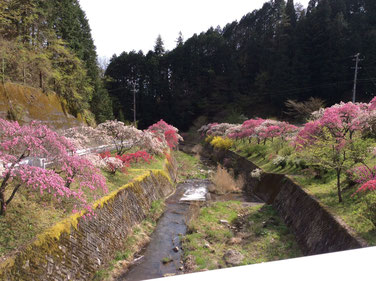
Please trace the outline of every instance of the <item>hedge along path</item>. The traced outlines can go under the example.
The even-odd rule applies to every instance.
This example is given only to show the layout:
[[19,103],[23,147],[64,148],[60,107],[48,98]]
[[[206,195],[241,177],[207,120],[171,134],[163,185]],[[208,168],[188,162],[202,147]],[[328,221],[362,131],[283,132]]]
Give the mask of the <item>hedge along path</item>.
[[78,280],[89,280],[99,268],[109,262],[117,251],[122,248],[125,239],[133,226],[142,221],[148,213],[153,201],[167,197],[174,191],[174,184],[176,180],[176,161],[172,157],[165,161],[163,169],[145,170],[145,173],[117,190],[98,200],[94,203],[95,217],[88,219],[86,211],[81,211],[58,223],[38,236],[26,247],[0,264],[0,280],[63,280],[67,279]]

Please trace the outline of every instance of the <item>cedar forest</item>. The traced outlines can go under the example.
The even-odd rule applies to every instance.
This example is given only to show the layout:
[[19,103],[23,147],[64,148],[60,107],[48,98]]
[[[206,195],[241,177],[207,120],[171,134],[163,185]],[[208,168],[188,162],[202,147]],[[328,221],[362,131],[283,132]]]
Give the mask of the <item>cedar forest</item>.
[[279,106],[289,99],[302,101],[312,97],[318,97],[326,101],[327,105],[351,99],[354,73],[351,68],[355,66],[354,55],[360,53],[362,69],[358,77],[358,101],[369,101],[375,89],[376,55],[374,46],[376,41],[376,2],[371,0],[310,0],[307,10],[290,0],[276,0],[265,3],[261,9],[248,13],[238,22],[234,21],[223,27],[212,28],[185,40],[179,35],[176,48],[170,51],[165,50],[162,37],[158,37],[154,49],[146,54],[135,51],[113,56],[106,70],[98,66],[96,52],[88,21],[77,0],[52,1],[30,0],[10,0],[0,2],[0,54],[3,64],[2,79],[40,87],[45,91],[53,90],[66,100],[71,114],[86,113],[87,122],[92,120],[89,110],[94,114],[98,123],[114,117],[122,121],[128,120],[133,121],[133,90],[136,92],[137,118],[140,127],[144,128],[162,119],[186,131],[199,116],[205,116],[211,121],[239,122],[254,116],[266,117],[272,116],[283,117],[285,109]]

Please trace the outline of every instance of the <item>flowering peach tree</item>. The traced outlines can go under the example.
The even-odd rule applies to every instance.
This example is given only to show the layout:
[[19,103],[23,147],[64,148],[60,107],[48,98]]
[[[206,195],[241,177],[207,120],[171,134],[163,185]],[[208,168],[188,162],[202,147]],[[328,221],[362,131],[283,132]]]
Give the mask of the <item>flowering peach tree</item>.
[[143,135],[143,131],[139,130],[132,126],[127,126],[122,122],[114,120],[116,121],[107,121],[98,125],[97,129],[101,131],[104,135],[110,136],[112,143],[115,147],[118,155],[122,155],[128,150],[132,147],[139,145]]
[[296,145],[298,149],[304,157],[311,165],[316,165],[328,169],[332,169],[336,171],[337,179],[337,190],[339,202],[342,202],[340,177],[342,172],[356,163],[364,163],[365,156],[369,153],[367,142],[360,139],[362,132],[368,128],[367,116],[369,116],[369,106],[366,104],[355,104],[350,102],[337,104],[322,111],[321,115],[314,121],[308,122],[296,137]]
[[107,152],[100,153],[99,155],[104,163],[104,164],[103,168],[112,174],[116,174],[116,173],[118,170],[125,171],[125,167],[126,167],[121,159],[118,158],[118,155],[115,156],[117,157],[113,157],[109,151],[105,151]]
[[[105,180],[100,174],[98,170],[87,160],[75,155],[75,147],[65,138],[59,135],[47,127],[36,122],[26,125],[20,125],[16,122],[0,119],[0,161],[2,166],[2,172],[0,175],[0,215],[4,215],[9,205],[20,188],[25,188],[37,191],[42,195],[45,193],[49,193],[58,198],[72,198],[76,199],[80,206],[84,207],[91,213],[91,208],[87,203],[83,189],[93,190],[99,188],[107,191]],[[35,167],[27,164],[27,160],[34,157],[47,159],[51,164],[51,168]],[[78,188],[73,190],[71,187],[72,182],[77,182]]]
[[58,133],[66,138],[74,145],[76,149],[85,149],[91,147],[95,147],[112,143],[113,139],[102,131],[97,128],[95,128],[88,126],[82,126],[78,127],[70,128],[62,130]]
[[183,141],[183,139],[178,133],[178,129],[173,126],[168,124],[165,121],[161,120],[160,121],[152,125],[148,128],[148,131],[158,136],[161,140],[165,139],[167,143],[168,147],[172,149],[177,147],[179,141]]
[[117,155],[116,157],[122,161],[124,165],[128,166],[129,165],[133,163],[137,163],[144,162],[148,164],[150,164],[153,159],[153,156],[143,150],[132,153],[125,154],[121,156]]
[[150,131],[144,129],[140,145],[141,146],[146,149],[149,153],[152,153],[158,155],[163,155],[166,150],[168,149],[168,146],[164,136],[158,135]]

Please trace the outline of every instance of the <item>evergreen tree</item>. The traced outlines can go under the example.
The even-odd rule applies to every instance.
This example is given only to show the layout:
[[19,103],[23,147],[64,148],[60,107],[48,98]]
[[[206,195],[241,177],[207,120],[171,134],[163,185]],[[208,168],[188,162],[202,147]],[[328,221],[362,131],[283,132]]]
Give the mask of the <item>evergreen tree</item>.
[[177,45],[176,46],[178,47],[183,45],[184,41],[183,36],[181,31],[180,30],[179,35],[176,41]]
[[161,37],[161,35],[158,35],[154,48],[154,53],[158,56],[160,56],[164,54],[165,52],[164,43]]
[[77,0],[64,0],[60,1],[44,0],[8,0],[0,2],[0,53],[4,61],[5,73],[1,75],[7,80],[22,83],[41,88],[45,91],[54,90],[59,95],[65,99],[71,113],[76,115],[79,113],[86,114],[90,104],[98,120],[104,116],[112,117],[112,108],[108,102],[110,98],[100,78],[96,58],[96,53],[88,22]]
[[110,104],[110,98],[108,93],[104,87],[99,74],[100,74],[97,62],[97,58],[96,49],[92,38],[89,24],[85,14],[81,8],[77,0],[64,0],[60,1],[51,1],[51,7],[50,24],[54,29],[57,35],[67,42],[68,42],[69,46],[75,53],[85,64],[89,81],[88,82],[92,88],[92,92],[88,99],[91,111],[94,113],[98,122],[102,122],[112,117],[112,112]]

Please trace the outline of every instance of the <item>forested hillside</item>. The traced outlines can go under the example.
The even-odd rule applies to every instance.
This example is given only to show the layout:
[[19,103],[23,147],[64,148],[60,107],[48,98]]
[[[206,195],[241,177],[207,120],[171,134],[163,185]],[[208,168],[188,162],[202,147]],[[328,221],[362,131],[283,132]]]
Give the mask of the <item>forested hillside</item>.
[[358,90],[357,101],[369,101],[376,89],[376,0],[311,0],[306,9],[290,0],[273,0],[264,4],[262,8],[247,14],[238,22],[232,22],[221,28],[212,28],[198,35],[194,35],[185,41],[179,35],[176,48],[169,52],[164,50],[162,38],[158,38],[154,50],[147,53],[137,52],[123,53],[112,58],[106,73],[111,79],[107,86],[113,101],[115,116],[120,119],[133,120],[133,92],[135,88],[137,101],[137,117],[142,128],[162,118],[182,129],[187,129],[198,116],[206,116],[210,119],[225,118],[220,121],[240,122],[241,113],[247,117],[258,116],[269,117],[273,115],[281,117],[284,111],[283,104],[287,99],[306,100],[310,97],[318,97],[324,99],[327,105],[343,100],[348,101],[352,96],[355,63],[353,59],[355,54],[360,53],[361,67],[358,78]]
[[100,77],[96,52],[89,25],[84,12],[80,7],[78,0],[63,0],[59,1],[45,0],[2,0],[0,4],[0,48],[1,78],[2,82],[14,82],[35,87],[42,88],[44,92],[54,91],[60,96],[72,114],[76,116],[80,114],[85,117],[87,122],[93,121],[90,111],[94,113],[96,121],[102,122],[112,117],[111,101]]

